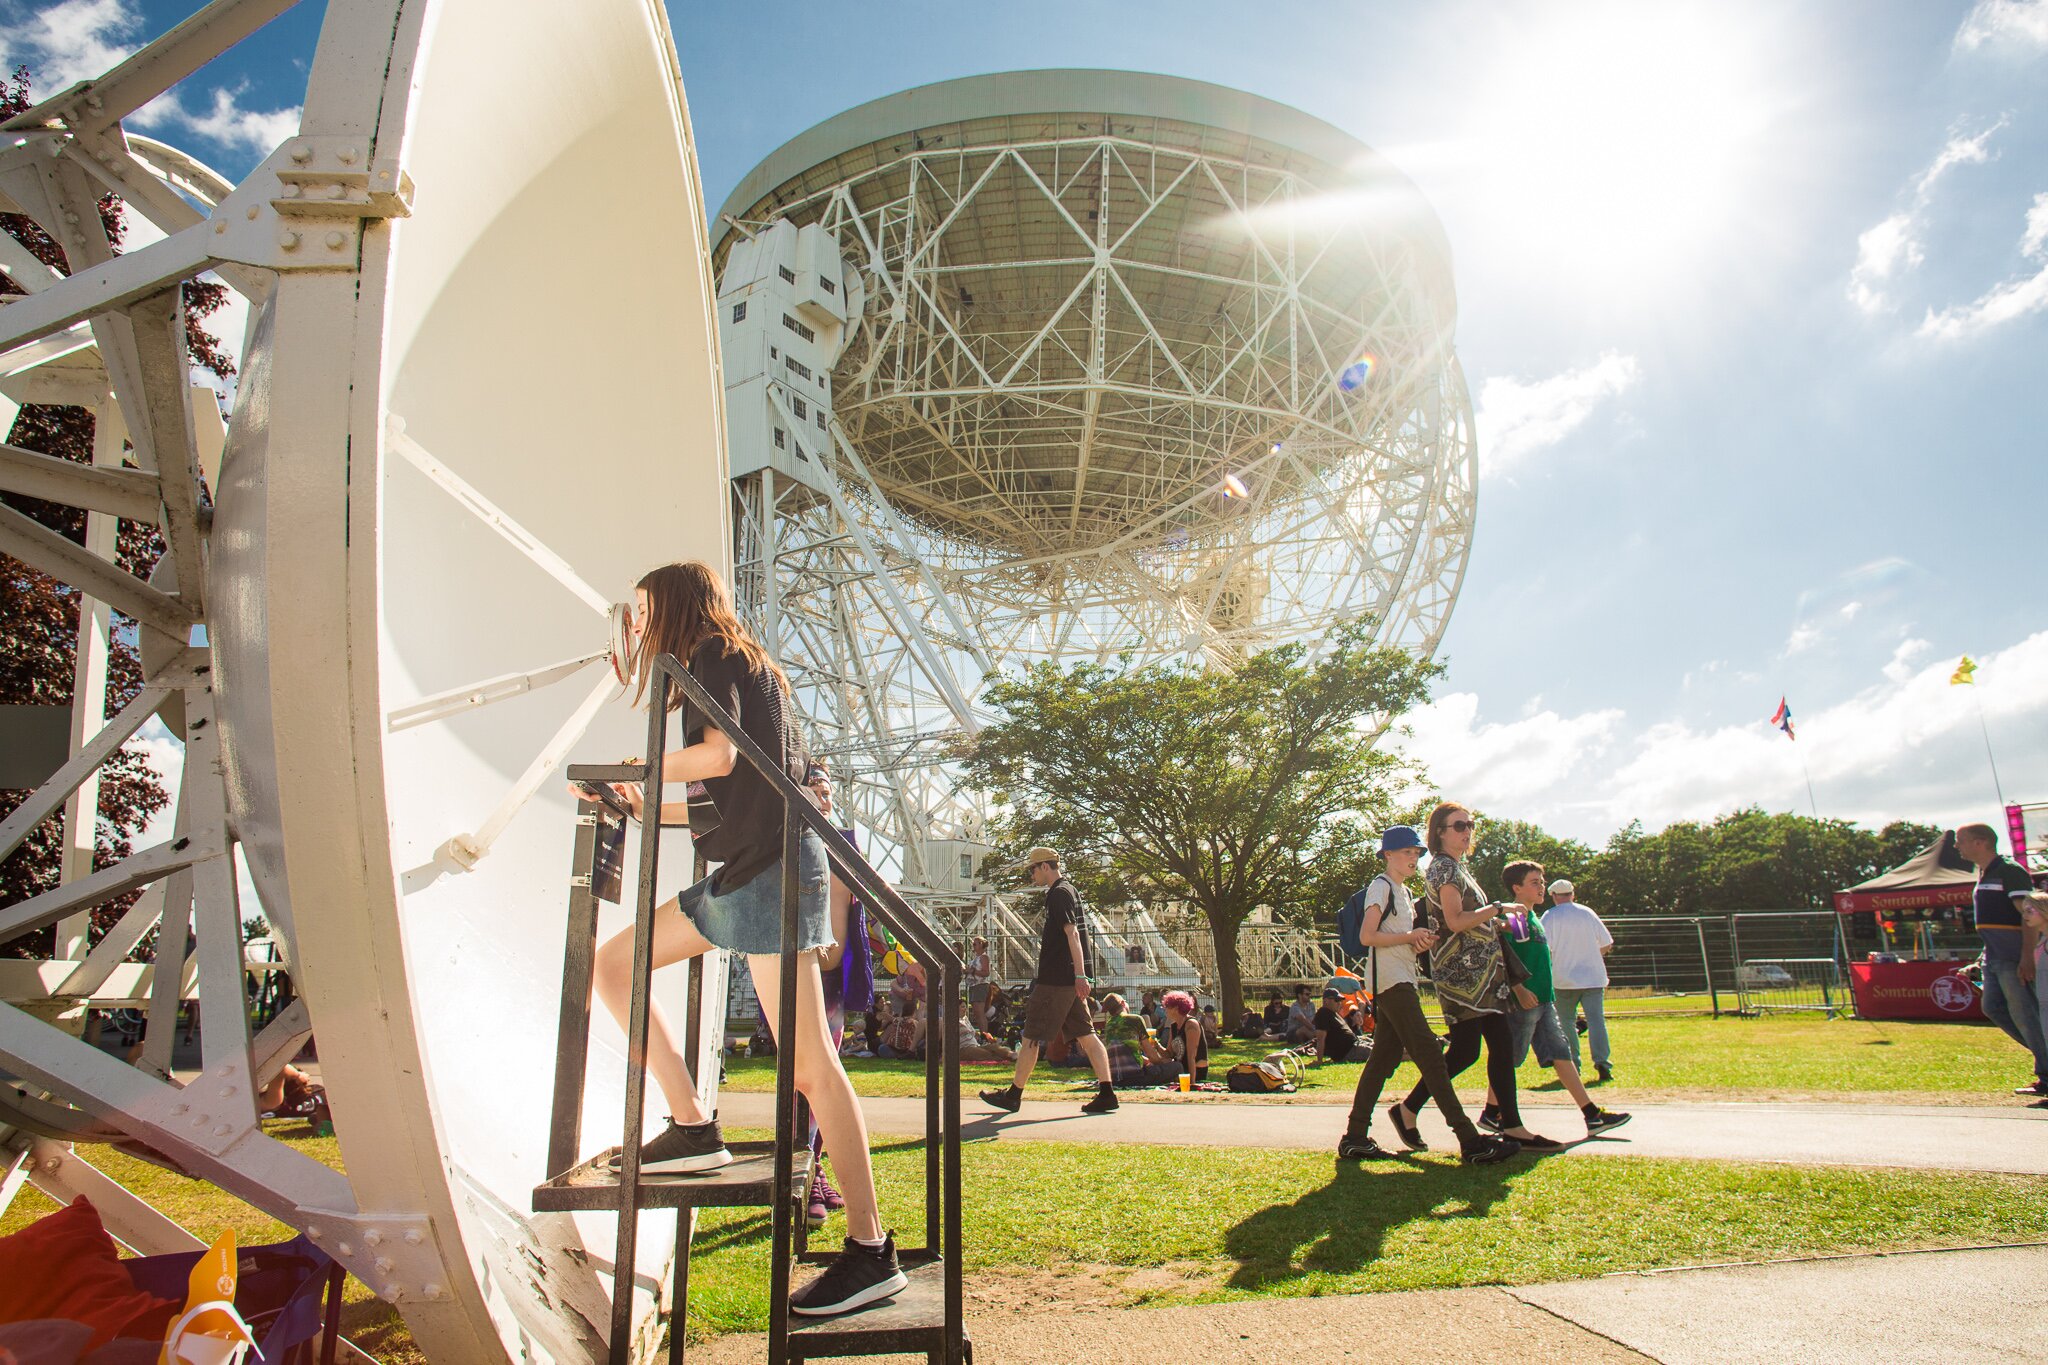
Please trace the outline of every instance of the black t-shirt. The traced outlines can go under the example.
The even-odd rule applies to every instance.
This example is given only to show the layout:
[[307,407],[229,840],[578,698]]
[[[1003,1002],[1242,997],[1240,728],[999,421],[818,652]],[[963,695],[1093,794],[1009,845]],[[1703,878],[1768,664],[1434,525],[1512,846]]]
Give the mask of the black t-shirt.
[[1071,923],[1081,930],[1084,963],[1087,949],[1085,927],[1082,923],[1079,898],[1071,882],[1062,877],[1046,889],[1045,901],[1045,921],[1037,972],[1037,984],[1043,986],[1072,986],[1076,984],[1074,956],[1067,939],[1066,928]]
[[[716,880],[721,893],[743,885],[781,860],[784,831],[784,799],[743,755],[729,775],[704,780],[707,798],[716,806],[720,821],[714,829],[694,835],[697,851],[709,862],[721,864]],[[773,672],[753,666],[722,639],[705,640],[692,654],[688,672],[769,756],[782,758],[785,771],[798,781],[809,760],[800,739],[792,733],[786,698]],[[685,744],[699,743],[709,721],[700,711],[685,703]]]
[[1276,1000],[1268,1002],[1263,1015],[1263,1022],[1270,1027],[1277,1028],[1285,1023],[1289,1013],[1289,1006],[1283,1001]]
[[1332,1006],[1325,1005],[1315,1014],[1314,1027],[1324,1033],[1323,1055],[1326,1059],[1341,1060],[1346,1059],[1357,1040],[1356,1034]]

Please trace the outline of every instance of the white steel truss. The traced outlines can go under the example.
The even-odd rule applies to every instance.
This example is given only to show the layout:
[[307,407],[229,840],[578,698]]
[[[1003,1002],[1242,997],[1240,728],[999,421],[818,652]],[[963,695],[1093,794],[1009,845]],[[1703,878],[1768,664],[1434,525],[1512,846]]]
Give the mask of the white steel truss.
[[[870,142],[795,173],[728,217],[733,232],[715,246],[727,359],[740,588],[793,676],[819,751],[837,759],[845,804],[902,852],[906,879],[927,883],[926,844],[980,838],[979,812],[957,792],[945,759],[978,722],[971,708],[989,670],[1039,660],[1182,657],[1222,665],[1281,640],[1318,640],[1343,621],[1376,618],[1381,640],[1433,654],[1457,597],[1469,551],[1477,492],[1470,398],[1453,349],[1455,309],[1440,237],[1408,227],[1355,171],[1258,138],[1168,117],[978,115],[968,81],[953,84],[957,120]],[[828,241],[842,276],[843,328],[801,308],[813,263],[785,264],[779,286],[759,252],[789,260],[790,227]],[[732,374],[741,298],[784,359],[761,367],[766,421],[751,420]],[[775,328],[776,305],[822,323],[814,346],[788,310]]]

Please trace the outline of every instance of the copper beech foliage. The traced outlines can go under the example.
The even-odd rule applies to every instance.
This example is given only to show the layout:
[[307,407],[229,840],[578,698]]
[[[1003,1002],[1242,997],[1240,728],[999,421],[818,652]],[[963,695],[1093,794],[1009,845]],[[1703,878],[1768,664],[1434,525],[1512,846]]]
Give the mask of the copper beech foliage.
[[[0,704],[69,705],[73,693],[79,601],[76,591],[6,555],[0,555]],[[135,836],[168,803],[168,792],[141,754],[130,745],[103,768],[95,842],[95,864],[100,867],[130,854]],[[91,462],[95,423],[87,408],[24,404],[5,440],[18,447],[82,463]],[[54,818],[41,824],[17,851],[0,863],[0,904],[10,904],[56,886],[61,822]],[[230,359],[202,322],[226,302],[225,285],[195,280],[183,285],[188,352],[195,363],[225,380],[235,372]],[[116,614],[107,703],[110,716],[134,697],[142,683],[133,622]],[[164,550],[156,529],[123,520],[118,530],[117,557],[122,568],[146,578]],[[82,544],[86,518],[78,508],[0,493],[0,502]],[[69,270],[61,248],[28,217],[0,213],[0,227],[59,272]],[[31,106],[29,72],[20,68],[0,78],[0,118],[11,117]],[[109,194],[97,203],[103,227],[118,253],[125,235],[124,204]],[[0,956],[48,956],[54,932],[46,929],[0,947]],[[133,896],[95,911],[94,936],[113,922]],[[0,791],[0,813],[15,808],[27,793]],[[0,295],[25,292],[9,278],[0,274]]]

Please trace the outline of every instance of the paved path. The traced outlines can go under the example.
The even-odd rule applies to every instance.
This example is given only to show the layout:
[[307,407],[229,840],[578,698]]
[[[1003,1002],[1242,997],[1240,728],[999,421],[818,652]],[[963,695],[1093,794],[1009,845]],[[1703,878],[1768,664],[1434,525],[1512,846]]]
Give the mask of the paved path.
[[[1841,1365],[1845,1362],[1884,1362],[1888,1365],[2010,1365],[2042,1361],[2048,1334],[2048,1304],[2037,1288],[2048,1275],[2048,1246],[1869,1256],[1615,1276],[1545,1285],[1231,1302],[1170,1308],[1064,1309],[1051,1313],[1027,1304],[969,1312],[969,1331],[978,1360],[1013,1365],[1159,1365],[1163,1361],[1200,1361],[1207,1365],[1265,1365],[1273,1361],[1503,1360],[1674,1365]],[[762,1359],[761,1336],[719,1338],[689,1352],[700,1365],[737,1365]]]
[[[2048,1174],[2048,1111],[2019,1108],[1984,1109],[1905,1106],[1748,1103],[1664,1103],[1636,1106],[1632,1123],[1596,1140],[1579,1142],[1568,1150],[1573,1156],[1622,1155]],[[1080,1116],[1081,1097],[1059,1102],[1027,1101],[1017,1115],[998,1114],[971,1094],[963,1098],[963,1133],[969,1140],[1044,1141],[1333,1149],[1345,1126],[1349,1108],[1335,1105],[1267,1104],[1206,1095],[1185,1101],[1127,1104],[1113,1115]],[[923,1099],[869,1098],[862,1102],[873,1132],[920,1135],[924,1129]],[[1583,1121],[1572,1107],[1529,1105],[1523,1111],[1533,1130],[1566,1141],[1584,1137]],[[721,1098],[721,1118],[735,1126],[770,1126],[773,1095],[730,1093]],[[1423,1115],[1422,1132],[1434,1148],[1455,1149],[1455,1139],[1433,1109]],[[1374,1121],[1374,1135],[1390,1146],[1396,1143],[1382,1106]]]
[[1868,1361],[1897,1365],[1951,1365],[1958,1361],[2039,1361],[2048,1355],[2048,1302],[2040,1288],[2048,1274],[2048,1246],[1864,1256],[1708,1270],[1623,1275],[1509,1290],[1518,1301],[1536,1306],[1665,1365],[1824,1365]]

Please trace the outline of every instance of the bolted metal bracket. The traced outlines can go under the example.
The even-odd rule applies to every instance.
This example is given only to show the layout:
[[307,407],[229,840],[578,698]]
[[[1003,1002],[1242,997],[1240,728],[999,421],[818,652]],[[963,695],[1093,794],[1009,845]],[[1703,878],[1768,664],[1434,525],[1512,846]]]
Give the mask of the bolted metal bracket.
[[[259,1129],[252,1093],[253,1080],[244,1061],[238,1059],[217,1064],[198,1074],[180,1089],[158,1081],[138,1089],[142,1092],[128,1102],[129,1113],[162,1132],[165,1138],[217,1157]],[[140,1132],[137,1136],[149,1142],[152,1135]]]
[[428,1217],[419,1214],[343,1212],[303,1208],[301,1226],[306,1236],[387,1302],[399,1303],[446,1300],[452,1282]]
[[367,160],[367,147],[361,138],[336,135],[301,135],[290,140],[267,163],[279,183],[278,195],[269,202],[280,214],[317,218],[409,217],[414,189],[412,181],[394,159]]

